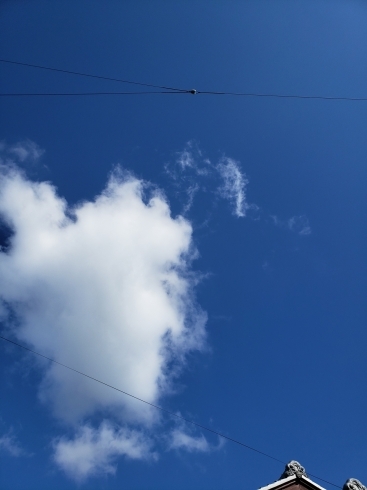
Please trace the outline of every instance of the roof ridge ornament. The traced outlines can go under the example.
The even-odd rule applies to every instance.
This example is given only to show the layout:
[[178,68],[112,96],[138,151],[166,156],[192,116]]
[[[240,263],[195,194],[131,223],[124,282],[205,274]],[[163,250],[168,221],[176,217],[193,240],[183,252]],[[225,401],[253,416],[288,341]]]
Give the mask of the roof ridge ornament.
[[367,490],[367,487],[362,484],[359,480],[354,478],[349,478],[345,483],[343,487],[343,490]]
[[[302,476],[307,478],[308,476],[306,473],[305,468],[298,462],[294,460],[291,460],[285,467],[285,469],[279,479],[281,480],[282,479],[295,475],[300,478]],[[364,486],[364,488],[356,487],[346,487],[342,489],[345,490],[367,490]]]

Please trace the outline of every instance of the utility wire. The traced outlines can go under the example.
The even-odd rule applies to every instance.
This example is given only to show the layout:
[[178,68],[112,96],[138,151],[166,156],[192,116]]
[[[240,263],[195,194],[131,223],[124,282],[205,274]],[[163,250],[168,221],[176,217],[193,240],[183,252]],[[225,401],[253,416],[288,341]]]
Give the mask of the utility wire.
[[200,91],[193,89],[189,90],[181,91],[148,91],[126,92],[81,92],[59,93],[0,93],[0,97],[38,96],[87,96],[110,95],[136,95],[159,94],[181,94],[218,95],[241,96],[249,97],[268,98],[295,99],[321,100],[340,101],[367,101],[367,97],[365,98],[342,97],[322,96],[278,94],[252,93],[215,92],[204,91]]
[[0,62],[5,63],[23,66],[41,69],[51,71],[58,72],[80,76],[99,79],[103,80],[114,81],[122,83],[137,85],[142,86],[156,88],[181,92],[187,92],[187,90],[183,89],[164,86],[150,84],[133,81],[123,79],[107,77],[68,70],[61,69],[57,68],[49,67],[14,61],[12,60],[0,59]]
[[164,93],[174,93],[210,95],[222,95],[267,98],[318,100],[347,101],[367,101],[367,97],[318,96],[316,95],[300,95],[268,93],[236,92],[214,91],[203,91],[192,89],[184,89],[173,87],[156,85],[133,81],[78,72],[56,68],[4,59],[0,59],[0,62],[34,68],[80,76],[124,83],[161,89],[165,92],[154,91],[156,92],[104,92],[70,93],[18,93],[14,94],[10,93],[0,93],[0,96],[50,96],[101,95],[131,95],[156,93],[160,94]]
[[[285,465],[287,463],[264,452],[214,430],[186,418],[176,413],[144,400],[105,382],[84,373],[80,371],[55,360],[37,352],[23,345],[0,335],[0,339],[1,339],[39,356],[90,379],[110,388],[139,401],[188,423],[219,436],[266,457],[280,463]],[[309,475],[333,486],[337,488],[341,488],[340,486],[309,473]]]
[[0,97],[7,97],[30,96],[86,96],[109,95],[135,95],[158,94],[181,94],[192,93],[192,91],[138,91],[134,92],[73,92],[67,93],[69,92],[63,93],[0,93]]
[[228,92],[202,91],[197,91],[196,94],[217,95],[229,95],[234,96],[257,97],[277,98],[300,99],[328,100],[347,101],[367,101],[367,97],[350,97],[328,96],[306,95],[277,94],[271,93],[262,93]]

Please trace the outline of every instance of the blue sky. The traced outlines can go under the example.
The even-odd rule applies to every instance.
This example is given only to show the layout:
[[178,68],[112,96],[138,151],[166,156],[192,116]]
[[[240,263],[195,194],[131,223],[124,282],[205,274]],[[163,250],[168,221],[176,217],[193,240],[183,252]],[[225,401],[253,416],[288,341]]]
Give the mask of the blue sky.
[[[366,200],[367,102],[280,99],[200,95],[1,98],[0,259],[1,334],[162,407],[232,437],[286,462],[295,458],[311,473],[341,486],[351,476],[367,484],[366,415]],[[359,1],[123,2],[2,1],[0,5],[0,58],[111,77],[190,89],[352,97],[367,97],[367,5]],[[284,465],[164,415],[72,373],[54,367],[4,342],[1,346],[0,465],[1,489],[115,489],[201,489],[258,488],[279,478]],[[136,90],[123,84],[1,64],[1,92],[80,92]]]

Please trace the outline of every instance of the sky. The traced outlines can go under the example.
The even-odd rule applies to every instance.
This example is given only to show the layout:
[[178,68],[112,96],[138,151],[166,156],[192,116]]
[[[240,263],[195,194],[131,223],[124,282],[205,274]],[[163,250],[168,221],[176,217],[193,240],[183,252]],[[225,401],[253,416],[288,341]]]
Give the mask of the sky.
[[[164,412],[5,341],[0,342],[0,489],[203,489],[260,488],[278,479],[287,461],[298,460],[315,482],[331,490],[353,476],[367,484],[366,411],[367,400],[366,257],[367,101],[348,101],[195,94],[0,97],[0,335],[169,412]],[[367,4],[356,0],[199,1],[1,1],[0,6],[0,59],[189,90],[367,98]],[[139,86],[1,63],[1,93],[112,92],[146,90]],[[270,458],[218,436],[215,431],[276,458]],[[210,428],[211,433],[182,419]]]

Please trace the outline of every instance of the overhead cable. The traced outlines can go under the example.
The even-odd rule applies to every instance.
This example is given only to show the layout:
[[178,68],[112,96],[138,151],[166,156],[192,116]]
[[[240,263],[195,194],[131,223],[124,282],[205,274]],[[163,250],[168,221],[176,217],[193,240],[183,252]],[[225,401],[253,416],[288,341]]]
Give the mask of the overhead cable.
[[[255,448],[235,439],[225,435],[224,434],[209,428],[184,417],[174,412],[149,402],[116,387],[73,368],[46,356],[35,351],[6,337],[0,336],[1,339],[50,361],[61,366],[112,389],[152,407],[168,414],[211,433],[218,435],[218,436],[235,443],[239,445],[264,456],[275,461],[285,465],[286,462]],[[334,486],[334,487],[341,488],[340,486],[309,473],[309,475],[317,479]]]
[[170,87],[150,84],[122,79],[90,74],[68,70],[50,67],[47,67],[42,65],[38,65],[10,60],[0,59],[0,62],[17,65],[35,68],[45,70],[57,72],[74,75],[104,80],[136,85],[162,89],[183,92],[187,91],[183,89]]
[[0,93],[0,97],[8,97],[31,96],[86,96],[109,95],[136,95],[159,94],[181,94],[192,93],[192,91],[146,91],[137,91],[135,92],[81,92],[49,93]]
[[315,100],[346,101],[367,101],[367,97],[327,96],[268,93],[246,92],[207,91],[203,91],[194,89],[185,89],[174,87],[157,85],[117,78],[103,76],[74,71],[40,65],[33,64],[4,59],[0,59],[0,62],[51,71],[74,75],[104,80],[155,88],[164,90],[163,91],[145,92],[91,92],[69,93],[0,93],[1,97],[16,96],[57,96],[114,95],[129,95],[152,94],[180,93],[187,94],[239,96],[247,97],[268,98],[294,99]]
[[123,95],[172,94],[188,94],[211,95],[217,95],[240,96],[248,97],[269,98],[292,99],[302,99],[340,101],[367,101],[367,97],[363,98],[342,97],[301,95],[279,94],[253,93],[216,92],[202,91],[194,89],[182,91],[147,91],[125,92],[66,92],[44,93],[0,93],[0,97],[43,96],[100,96]]
[[304,95],[300,95],[267,93],[227,92],[205,91],[197,91],[198,94],[215,95],[229,95],[234,96],[257,97],[277,98],[298,99],[306,99],[327,100],[350,101],[367,101],[367,97],[352,97],[330,96]]

